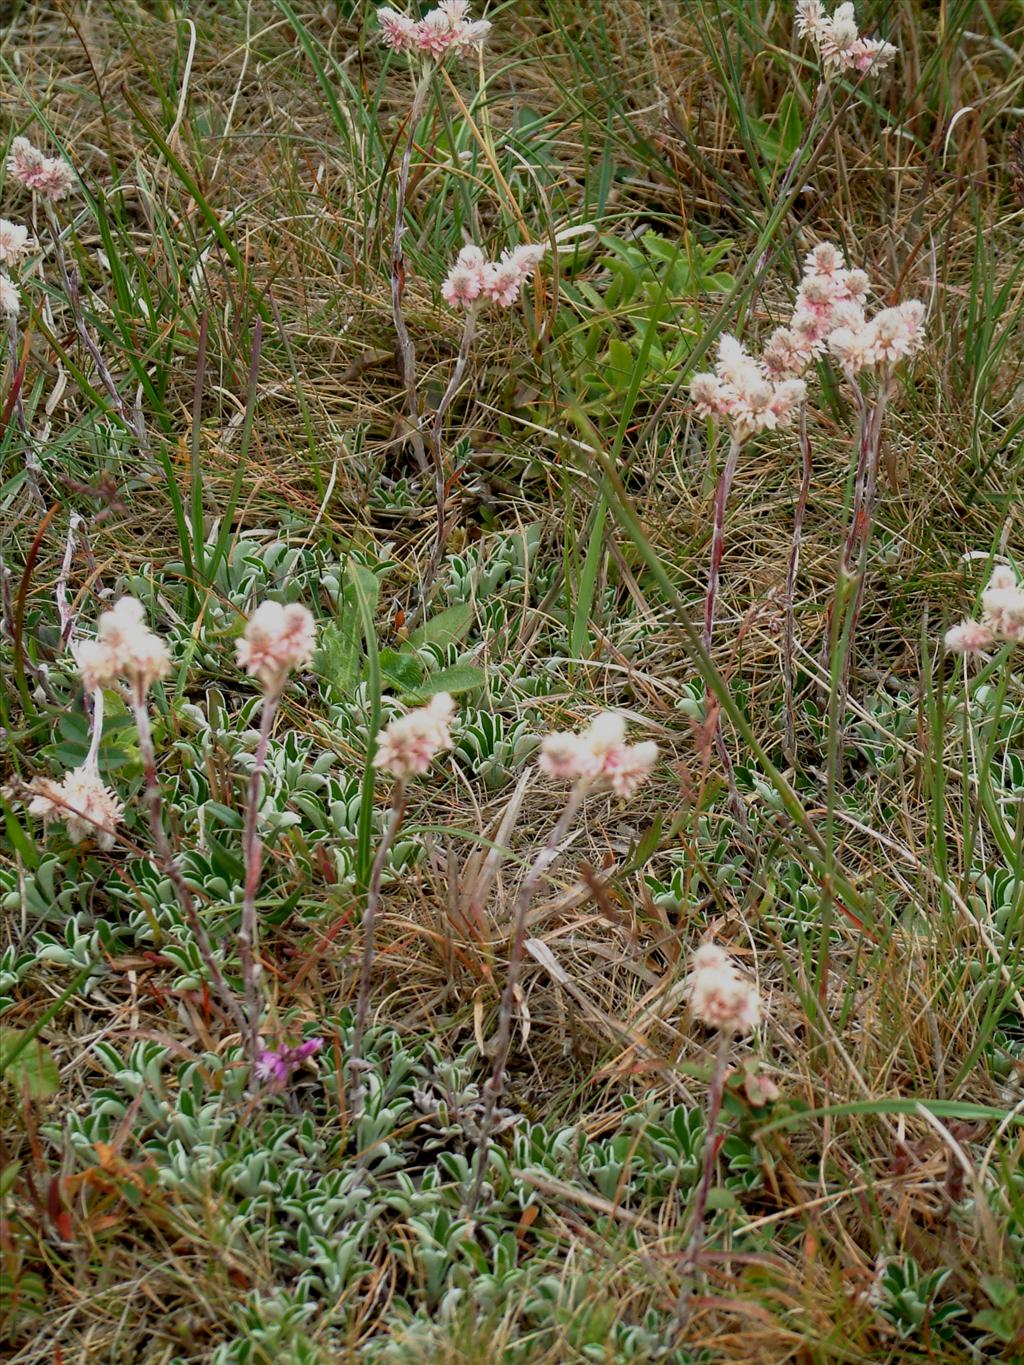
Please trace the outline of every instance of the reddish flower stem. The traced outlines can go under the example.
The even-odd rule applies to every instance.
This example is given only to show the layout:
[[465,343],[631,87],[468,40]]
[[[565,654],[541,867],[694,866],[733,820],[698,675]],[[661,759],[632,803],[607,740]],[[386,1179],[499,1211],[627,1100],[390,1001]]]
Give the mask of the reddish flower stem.
[[382,876],[387,857],[401,826],[407,802],[407,785],[405,779],[398,779],[393,790],[388,821],[371,870],[363,919],[363,945],[359,986],[349,1064],[351,1095],[350,1105],[353,1122],[362,1116],[365,1093],[363,1074],[362,1048],[369,1017],[371,977],[375,951],[376,918],[379,905]]
[[588,779],[579,779],[574,786],[566,805],[521,885],[514,907],[512,940],[506,979],[499,1006],[492,1073],[484,1087],[484,1109],[480,1124],[473,1182],[466,1200],[465,1213],[468,1218],[473,1216],[482,1192],[491,1137],[493,1132],[498,1101],[504,1087],[505,1073],[511,1045],[515,1000],[518,991],[526,933],[527,911],[543,875],[558,856],[561,845],[589,789]]
[[258,958],[258,920],[256,910],[256,896],[259,884],[262,859],[262,843],[258,834],[259,796],[271,732],[280,701],[280,692],[265,695],[262,706],[260,729],[249,790],[243,839],[245,874],[243,905],[238,943],[243,976],[247,1025],[245,1040],[253,1067],[258,1060],[261,1007],[259,983],[261,968]]

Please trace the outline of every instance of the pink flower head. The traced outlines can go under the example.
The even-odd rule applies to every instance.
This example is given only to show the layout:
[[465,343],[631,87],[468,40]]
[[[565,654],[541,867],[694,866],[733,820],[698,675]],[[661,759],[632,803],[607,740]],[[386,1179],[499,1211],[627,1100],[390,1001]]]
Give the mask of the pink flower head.
[[819,0],[798,0],[796,22],[799,35],[810,39],[816,48],[826,74],[836,74],[843,71],[859,73],[880,71],[891,62],[897,50],[887,42],[862,37],[857,26],[854,5],[848,1],[838,6],[830,18]]
[[732,390],[720,380],[716,374],[709,372],[694,375],[690,385],[690,395],[699,416],[705,417],[714,416],[726,416],[735,403],[735,396]]
[[323,1038],[313,1037],[294,1047],[284,1047],[278,1050],[261,1048],[255,1066],[255,1076],[266,1084],[274,1091],[284,1090],[293,1074],[305,1061],[319,1052],[323,1045]]
[[762,357],[762,366],[766,375],[773,380],[796,377],[805,371],[812,357],[810,350],[804,347],[799,336],[789,328],[780,327],[775,329],[768,339]]
[[454,701],[448,693],[439,693],[427,705],[410,711],[390,723],[381,734],[373,761],[374,768],[387,770],[401,780],[428,772],[431,763],[441,750],[451,747],[450,725],[455,711]]
[[993,642],[994,637],[990,628],[984,624],[970,619],[966,619],[960,624],[949,629],[944,636],[945,647],[952,652],[963,653],[976,653],[988,648]]
[[116,840],[116,827],[123,814],[123,805],[111,790],[104,785],[95,767],[87,763],[66,773],[59,784],[44,778],[35,779],[28,788],[34,795],[27,812],[46,821],[57,820],[64,822],[70,842],[77,844],[91,838],[103,850],[111,850]]
[[484,292],[487,298],[502,307],[509,307],[518,300],[522,286],[532,275],[544,252],[544,248],[529,244],[504,252],[500,261],[490,263],[485,270]]
[[716,374],[725,384],[736,385],[744,375],[749,375],[751,369],[757,370],[753,359],[739,340],[731,334],[722,334],[718,343],[718,358],[715,369]]
[[836,298],[840,287],[839,281],[835,275],[807,275],[802,282],[797,297],[797,309],[827,322],[831,320]]
[[441,287],[442,298],[453,308],[468,308],[479,300],[484,291],[487,279],[487,264],[483,253],[479,247],[469,244],[460,251],[455,263]]
[[905,314],[902,307],[894,307],[881,310],[871,320],[874,362],[878,364],[893,365],[911,354],[919,345],[921,326],[919,316]]
[[786,379],[774,384],[771,407],[779,426],[788,426],[794,412],[806,398],[806,383],[800,379]]
[[846,51],[846,66],[850,69],[862,74],[868,71],[881,71],[895,58],[896,48],[890,43],[876,39],[858,38]]
[[5,273],[0,272],[0,314],[9,319],[16,319],[20,313],[20,294],[18,289]]
[[562,780],[575,780],[583,774],[588,765],[589,756],[579,735],[573,732],[558,732],[547,735],[542,742],[537,765],[546,776]]
[[846,303],[855,303],[862,306],[866,298],[869,286],[869,279],[866,272],[860,269],[853,269],[841,272],[837,278],[838,286],[836,297],[837,306]]
[[798,0],[796,7],[796,25],[799,36],[803,37],[810,36],[817,41],[824,32],[829,19],[821,0]]
[[556,732],[544,737],[538,762],[542,772],[557,779],[573,781],[583,779],[607,787],[624,799],[629,799],[643,782],[649,778],[657,758],[657,745],[652,742],[629,744],[625,742],[626,723],[622,717],[614,713],[600,713],[583,732]]
[[697,1019],[708,1026],[729,1033],[746,1033],[757,1026],[761,1017],[760,1002],[756,986],[738,973],[732,961],[723,950],[712,944],[705,944],[694,952],[690,994],[691,1010]]
[[874,364],[874,328],[862,318],[849,326],[836,327],[828,337],[829,349],[848,374],[855,375],[865,368]]
[[138,696],[144,695],[153,684],[166,676],[170,668],[170,658],[166,643],[146,626],[144,608],[134,597],[127,596],[118,600],[112,609],[102,613],[99,619],[97,642],[83,641],[76,645],[73,652],[84,686],[90,690],[112,686],[119,678],[128,682]]
[[377,16],[382,44],[391,50],[400,53],[412,51],[417,45],[417,25],[413,20],[389,7],[384,7],[377,10]]
[[26,188],[54,201],[64,198],[74,183],[74,173],[70,165],[60,157],[48,157],[33,145],[26,137],[16,137],[12,142],[7,164],[8,173]]
[[306,607],[298,603],[283,604],[267,600],[259,606],[248,619],[243,635],[236,643],[237,663],[251,676],[257,679],[267,694],[278,694],[284,686],[290,671],[309,664],[315,647],[316,631],[313,617]]
[[983,622],[993,633],[1005,639],[1017,641],[1024,638],[1024,593],[1012,569],[1000,564],[994,569],[987,586],[982,595]]
[[24,225],[14,223],[6,219],[0,218],[0,264],[7,265],[16,265],[23,259],[29,248],[29,229]]
[[449,54],[464,55],[482,44],[491,28],[489,21],[482,20],[473,22],[468,19],[469,5],[463,0],[443,0],[440,5],[426,14],[413,28],[412,42],[424,53],[439,61]]
[[821,242],[805,256],[805,276],[814,277],[834,278],[845,271],[845,259],[842,250],[830,242]]

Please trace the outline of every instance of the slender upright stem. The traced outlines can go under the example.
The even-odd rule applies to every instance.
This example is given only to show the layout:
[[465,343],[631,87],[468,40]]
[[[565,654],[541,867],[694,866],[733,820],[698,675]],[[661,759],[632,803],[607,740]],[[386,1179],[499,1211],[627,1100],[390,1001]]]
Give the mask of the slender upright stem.
[[270,736],[281,696],[280,691],[263,696],[260,729],[249,790],[243,839],[245,874],[242,915],[238,942],[245,992],[245,1011],[247,1019],[246,1043],[253,1067],[258,1060],[261,1007],[259,984],[261,969],[258,958],[258,923],[256,911],[256,896],[259,884],[262,859],[262,843],[258,834],[259,799]]
[[102,688],[98,688],[92,692],[93,710],[92,708],[90,746],[83,766],[94,771],[98,771],[98,754],[102,736],[104,713],[104,694]]
[[705,1239],[707,1205],[718,1152],[718,1129],[728,1065],[731,1035],[722,1029],[719,1035],[708,1101],[702,1173],[696,1195],[693,1218],[693,1227],[683,1265],[684,1276],[677,1304],[677,1327],[682,1328],[686,1322],[693,1285],[693,1273],[698,1263]]
[[437,522],[435,542],[430,562],[421,582],[419,600],[408,624],[410,630],[425,609],[432,586],[440,569],[444,549],[450,530],[450,522],[447,514],[446,481],[442,446],[445,417],[463,380],[471,347],[475,335],[478,307],[472,304],[466,312],[460,346],[453,372],[436,410],[431,428],[430,439],[431,457],[434,469]]
[[[741,444],[736,435],[732,433],[725,463],[720,472],[716,485],[714,505],[711,550],[705,608],[705,621],[702,641],[705,649],[710,652],[714,627],[721,566],[724,553],[724,530],[726,506],[736,471]],[[731,808],[742,827],[746,827],[746,812],[736,782],[731,759],[722,732],[720,722],[715,727],[714,742],[729,787]]]
[[387,825],[371,869],[367,892],[367,898],[363,921],[363,946],[357,1003],[349,1063],[351,1094],[350,1104],[353,1121],[361,1117],[365,1092],[363,1081],[362,1048],[369,1017],[371,979],[375,950],[375,932],[382,877],[387,858],[400,828],[404,816],[407,800],[407,787],[405,779],[398,779],[394,787]]
[[703,641],[705,649],[710,650],[713,633],[721,567],[724,551],[724,523],[726,506],[736,470],[741,444],[736,436],[732,434],[725,463],[717,480],[714,505],[710,564],[706,597]]
[[498,1102],[504,1086],[505,1072],[511,1045],[515,1000],[519,987],[528,909],[543,875],[559,854],[561,845],[589,789],[588,779],[579,779],[574,786],[566,805],[521,885],[514,908],[512,941],[506,979],[500,1002],[492,1073],[484,1088],[484,1108],[479,1129],[474,1178],[465,1206],[466,1215],[472,1217],[480,1199]]
[[391,287],[393,320],[398,343],[398,358],[400,373],[405,391],[406,408],[414,454],[420,469],[425,471],[429,468],[420,424],[416,371],[415,346],[406,325],[402,304],[405,282],[405,262],[402,244],[405,231],[405,211],[415,133],[423,113],[432,76],[431,67],[425,66],[415,86],[396,190],[395,217],[391,261]]
[[194,937],[204,964],[224,1006],[238,1027],[244,1041],[246,1033],[245,1014],[225,980],[215,957],[207,932],[200,918],[190,891],[180,871],[163,824],[161,794],[157,774],[156,758],[146,698],[139,688],[132,688],[131,706],[138,734],[140,751],[144,769],[145,796],[154,848],[159,864],[170,880],[189,927]]
[[784,641],[783,656],[786,746],[791,760],[795,760],[794,660],[795,638],[794,604],[802,543],[802,530],[807,505],[812,474],[812,452],[807,427],[806,404],[801,404],[799,418],[799,439],[802,467],[801,481],[795,510],[792,543],[788,567],[784,599]]
[[81,306],[81,296],[77,276],[68,266],[64,250],[60,227],[51,203],[47,202],[45,208],[47,220],[54,246],[58,267],[80,339],[95,366],[100,379],[124,425],[141,442],[144,436],[143,428],[133,415],[129,414],[112,374],[86,324]]
[[8,341],[11,361],[11,370],[15,382],[18,386],[15,401],[15,415],[19,431],[23,437],[27,431],[24,414],[24,406],[22,394],[22,384],[19,378],[20,356],[20,339],[17,318],[10,315],[7,320]]

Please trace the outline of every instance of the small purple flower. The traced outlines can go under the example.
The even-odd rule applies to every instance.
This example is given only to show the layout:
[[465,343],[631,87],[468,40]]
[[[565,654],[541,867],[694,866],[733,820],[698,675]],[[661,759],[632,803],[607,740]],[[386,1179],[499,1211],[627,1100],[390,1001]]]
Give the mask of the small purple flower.
[[286,1087],[292,1075],[306,1059],[318,1053],[323,1045],[323,1038],[313,1037],[294,1047],[286,1047],[276,1050],[261,1048],[255,1068],[255,1073],[258,1079],[266,1083],[270,1089],[280,1091]]

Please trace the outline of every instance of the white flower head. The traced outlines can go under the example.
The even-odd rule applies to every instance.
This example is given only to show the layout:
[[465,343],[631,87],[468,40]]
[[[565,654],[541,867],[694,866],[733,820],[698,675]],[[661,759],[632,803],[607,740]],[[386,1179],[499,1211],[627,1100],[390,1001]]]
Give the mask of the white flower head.
[[761,1017],[761,1006],[757,990],[753,983],[738,973],[732,961],[722,949],[712,944],[705,944],[694,952],[690,992],[690,1005],[694,1016],[702,1023],[727,1033],[747,1033],[757,1026]]
[[237,662],[250,676],[255,677],[268,695],[276,695],[281,691],[290,672],[309,663],[315,647],[316,633],[313,617],[306,607],[298,603],[282,604],[271,600],[261,604],[248,619],[243,635],[236,643]]
[[434,759],[444,749],[451,747],[450,725],[455,711],[453,698],[448,693],[439,693],[427,705],[413,709],[390,723],[381,733],[373,762],[374,767],[386,770],[402,780],[426,773]]
[[110,850],[116,841],[116,827],[123,815],[123,805],[111,790],[104,785],[96,769],[87,763],[66,773],[60,783],[43,778],[35,779],[29,786],[33,796],[27,812],[46,821],[57,820],[64,823],[69,839],[76,844],[91,838],[101,849]]

